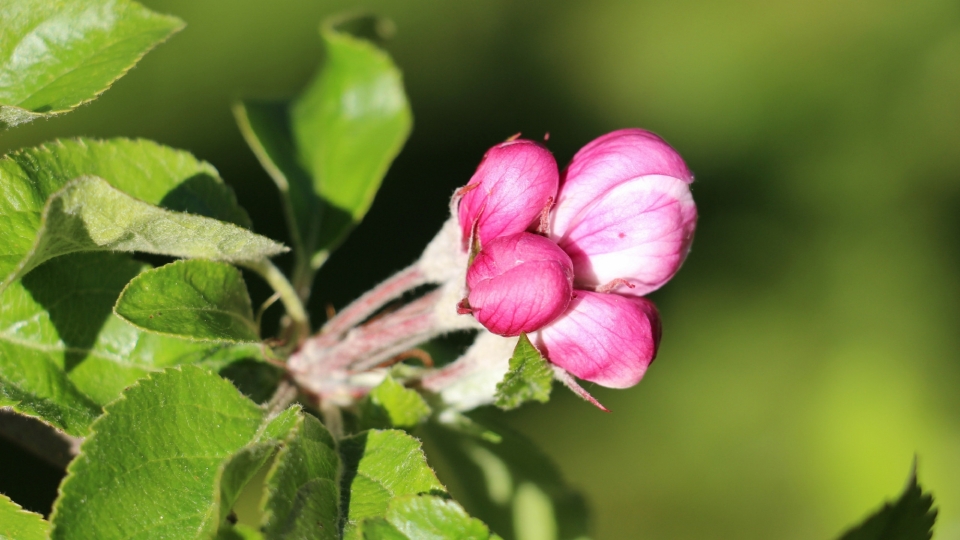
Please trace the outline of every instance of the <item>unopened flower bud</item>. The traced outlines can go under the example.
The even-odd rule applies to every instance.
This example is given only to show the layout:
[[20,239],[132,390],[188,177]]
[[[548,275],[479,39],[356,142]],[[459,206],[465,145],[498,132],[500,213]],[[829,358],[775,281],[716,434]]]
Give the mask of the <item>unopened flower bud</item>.
[[469,246],[475,230],[481,246],[497,237],[523,232],[531,226],[556,196],[559,177],[556,162],[549,151],[532,141],[519,139],[498,144],[489,150],[463,192],[459,205],[458,217],[462,235],[464,249]]
[[697,214],[688,184],[694,179],[679,155],[657,135],[638,129],[625,129],[608,134],[593,141],[578,152],[564,172],[553,216],[551,236],[570,256],[575,270],[577,287],[592,290],[615,290],[619,294],[642,296],[660,287],[676,273],[686,256],[693,238]]
[[491,332],[504,336],[516,336],[523,332],[533,332],[550,323],[565,311],[572,297],[573,270],[570,258],[552,240],[530,233],[522,233],[496,238],[484,244],[467,272],[468,300],[470,309],[474,317]]
[[535,345],[552,362],[578,378],[613,388],[627,388],[639,382],[649,365],[655,358],[660,338],[660,320],[655,306],[648,299],[577,290],[565,314],[533,336]]

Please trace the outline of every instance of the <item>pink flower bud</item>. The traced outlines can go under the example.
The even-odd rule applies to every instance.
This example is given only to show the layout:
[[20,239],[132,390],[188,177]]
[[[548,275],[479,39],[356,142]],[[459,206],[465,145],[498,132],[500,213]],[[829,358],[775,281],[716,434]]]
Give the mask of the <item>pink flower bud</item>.
[[475,258],[467,273],[466,280],[469,291],[468,302],[473,315],[482,325],[492,332],[504,336],[515,336],[523,332],[532,332],[551,322],[563,313],[569,304],[572,294],[573,271],[570,259],[555,243],[543,237],[528,232],[496,238],[487,242]]
[[693,238],[697,213],[688,185],[693,177],[678,154],[656,135],[639,129],[625,129],[608,134],[593,141],[578,152],[564,174],[553,216],[551,236],[570,256],[574,265],[577,287],[594,290],[615,290],[620,294],[642,296],[660,287],[676,273],[686,256]]
[[468,246],[475,225],[481,246],[496,237],[519,233],[528,229],[556,196],[559,177],[557,165],[551,153],[541,146],[531,141],[522,139],[502,143],[489,150],[464,190],[464,194],[460,202],[458,216],[462,234],[464,250]]
[[533,336],[535,344],[550,361],[579,378],[612,388],[624,388],[636,385],[656,355],[660,337],[660,320],[655,306],[648,299],[577,290],[566,313]]

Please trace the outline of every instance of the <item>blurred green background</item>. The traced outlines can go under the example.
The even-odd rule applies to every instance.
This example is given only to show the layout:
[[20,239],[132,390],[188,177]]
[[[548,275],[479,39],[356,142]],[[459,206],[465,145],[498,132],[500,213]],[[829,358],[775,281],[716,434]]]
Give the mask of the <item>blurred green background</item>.
[[[254,219],[258,231],[281,240],[286,237],[275,190],[236,130],[228,107],[235,97],[290,97],[306,82],[322,58],[316,27],[323,16],[346,9],[366,7],[393,19],[399,31],[387,46],[402,68],[415,115],[414,134],[391,170],[367,219],[320,273],[312,307],[319,317],[327,301],[338,307],[415,258],[444,218],[452,189],[466,182],[486,148],[516,132],[535,139],[550,131],[549,145],[562,165],[589,139],[616,128],[638,126],[658,132],[679,150],[697,176],[694,191],[701,215],[693,252],[679,275],[654,297],[663,312],[664,336],[660,356],[640,385],[624,392],[590,388],[614,412],[605,415],[558,388],[553,402],[506,415],[509,423],[532,437],[590,499],[597,539],[829,539],[901,490],[916,454],[921,481],[936,495],[941,512],[936,539],[960,538],[960,73],[960,4],[955,0],[779,0],[687,0],[385,1],[357,4],[300,0],[213,2],[144,0],[146,6],[185,18],[188,28],[153,52],[98,100],[69,115],[0,134],[0,151],[64,136],[139,136],[190,150],[217,166]],[[8,460],[4,475],[38,482]],[[251,289],[262,298],[267,290],[252,277]]]

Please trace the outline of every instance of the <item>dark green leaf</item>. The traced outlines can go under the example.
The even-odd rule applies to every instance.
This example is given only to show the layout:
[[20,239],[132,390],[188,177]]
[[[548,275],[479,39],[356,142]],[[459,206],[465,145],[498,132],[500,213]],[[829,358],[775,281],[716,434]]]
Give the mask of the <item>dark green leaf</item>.
[[480,521],[471,517],[454,501],[431,495],[411,495],[394,499],[390,504],[384,518],[371,518],[362,522],[363,540],[416,540],[428,538],[435,539],[466,540],[486,540],[491,538],[490,529]]
[[258,530],[243,524],[229,525],[222,525],[216,537],[216,540],[264,540],[263,534]]
[[271,420],[264,419],[265,411],[243,396],[228,382],[213,373],[191,366],[183,366],[152,375],[126,390],[121,398],[106,407],[106,414],[93,424],[90,435],[82,445],[80,455],[70,464],[51,518],[53,524],[52,539],[95,538],[102,540],[137,537],[210,538],[216,534],[244,483],[249,480],[270,456],[277,443],[271,439],[285,435],[298,411],[293,409]]
[[0,236],[5,240],[0,247],[0,287],[7,285],[20,273],[36,241],[48,199],[77,177],[88,175],[97,176],[107,180],[112,186],[143,202],[170,210],[197,214],[247,227],[250,223],[245,211],[238,206],[231,190],[225,186],[213,166],[197,160],[190,154],[145,141],[120,139],[101,141],[80,139],[53,143],[39,147],[21,150],[0,158],[0,214],[6,218],[0,221]]
[[449,485],[451,494],[474,516],[482,520],[507,540],[528,540],[532,538],[554,538],[558,540],[586,539],[588,533],[587,510],[583,498],[565,483],[555,465],[527,439],[503,426],[496,426],[495,431],[499,434],[500,442],[473,436],[433,423],[426,425],[426,444],[441,476]]
[[315,418],[309,415],[300,415],[296,425],[289,433],[275,459],[266,481],[266,496],[264,501],[262,529],[267,539],[294,538],[338,539],[340,535],[339,493],[338,482],[340,461],[333,438],[322,424]]
[[360,421],[363,429],[378,428],[394,428],[412,429],[428,418],[432,411],[420,394],[413,390],[406,388],[388,375],[383,382],[372,390],[361,404]]
[[548,402],[552,387],[553,372],[548,363],[533,345],[525,334],[521,334],[518,342],[509,363],[510,369],[501,383],[497,384],[496,406],[508,410],[516,408],[527,401]]
[[84,436],[89,425],[100,413],[100,407],[116,398],[123,389],[150,372],[181,363],[203,363],[217,369],[235,360],[260,357],[260,346],[192,342],[143,332],[113,315],[112,308],[123,286],[147,266],[121,254],[94,253],[65,256],[49,262],[7,288],[0,297],[0,399],[20,412],[36,417],[72,435]]
[[26,511],[4,495],[0,494],[0,540],[46,540],[50,526],[49,522],[45,521],[41,515]]
[[134,2],[122,0],[77,0],[54,2],[42,0],[18,0],[0,3],[0,19],[3,23],[3,33],[0,37],[0,129],[28,122],[37,118],[64,113],[95,98],[131,68],[152,48],[183,27],[183,22],[174,17],[155,13]]
[[340,440],[340,450],[344,468],[341,484],[343,513],[346,522],[345,536],[352,531],[361,520],[370,517],[383,517],[392,499],[398,496],[446,491],[434,473],[427,464],[418,440],[399,430],[372,430]]
[[123,319],[140,328],[153,332],[198,340],[228,342],[257,342],[259,337],[248,292],[240,271],[228,264],[205,260],[183,260],[141,273],[128,284],[117,301],[114,312]]
[[284,102],[267,102],[243,101],[235,104],[234,113],[241,132],[261,164],[275,182],[279,190],[294,250],[298,255],[309,259],[316,249],[324,205],[314,189],[310,175],[297,161],[297,154],[290,131],[288,105]]
[[929,540],[932,536],[932,530],[938,511],[932,508],[934,498],[928,493],[924,493],[917,482],[914,470],[901,497],[893,503],[887,503],[880,509],[859,525],[845,533],[840,540]]

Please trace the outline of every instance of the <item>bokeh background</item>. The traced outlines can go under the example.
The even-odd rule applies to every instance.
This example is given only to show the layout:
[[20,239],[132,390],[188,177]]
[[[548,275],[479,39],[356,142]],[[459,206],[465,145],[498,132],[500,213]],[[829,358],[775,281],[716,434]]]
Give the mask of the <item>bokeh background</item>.
[[[692,254],[675,280],[653,295],[662,312],[665,333],[660,356],[640,385],[624,392],[590,388],[614,412],[605,415],[558,388],[552,402],[506,415],[506,421],[535,440],[590,500],[596,539],[829,539],[901,490],[916,454],[921,482],[934,492],[941,510],[936,539],[960,539],[960,20],[957,0],[717,0],[574,0],[370,1],[361,6],[343,1],[294,0],[214,2],[143,0],[148,7],[185,18],[188,28],[153,52],[98,100],[65,117],[37,122],[0,135],[0,151],[72,135],[145,137],[187,149],[216,165],[254,219],[258,231],[281,240],[286,237],[274,187],[243,143],[228,108],[235,97],[290,97],[308,80],[322,58],[316,27],[325,15],[362,6],[394,19],[398,31],[387,47],[402,68],[415,116],[414,134],[391,170],[368,217],[321,272],[312,305],[319,318],[325,304],[341,305],[414,259],[442,222],[451,190],[466,182],[487,147],[519,131],[534,139],[550,133],[549,145],[562,165],[591,138],[620,127],[639,126],[658,132],[679,150],[697,176],[693,191],[702,216]],[[21,465],[5,460],[6,485],[56,483],[56,470],[45,480],[28,475],[26,456]],[[264,285],[250,279],[254,295],[266,295]]]

